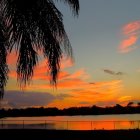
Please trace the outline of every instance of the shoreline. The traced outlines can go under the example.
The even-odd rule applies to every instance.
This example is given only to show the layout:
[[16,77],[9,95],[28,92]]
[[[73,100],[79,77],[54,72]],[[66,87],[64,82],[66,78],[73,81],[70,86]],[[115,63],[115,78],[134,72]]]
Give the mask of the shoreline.
[[9,139],[19,139],[17,140],[24,139],[31,139],[36,140],[34,139],[41,140],[46,140],[44,139],[51,140],[97,140],[95,139],[99,140],[101,139],[101,140],[105,139],[106,140],[133,140],[140,139],[140,131],[139,129],[121,130],[57,130],[33,129],[0,129],[0,138]]

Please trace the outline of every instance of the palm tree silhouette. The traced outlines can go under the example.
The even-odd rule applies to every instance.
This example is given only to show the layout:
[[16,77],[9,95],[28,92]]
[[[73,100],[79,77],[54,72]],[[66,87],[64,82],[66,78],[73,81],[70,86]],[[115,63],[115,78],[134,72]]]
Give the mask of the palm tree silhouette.
[[17,51],[18,56],[17,63],[17,78],[20,84],[21,85],[25,85],[30,82],[33,76],[34,72],[34,68],[38,62],[38,51],[42,51],[43,56],[47,59],[48,63],[49,72],[51,77],[50,81],[52,85],[56,85],[57,81],[57,77],[60,67],[60,63],[63,52],[68,56],[72,57],[72,48],[69,40],[64,28],[63,21],[63,16],[61,12],[57,9],[55,5],[55,1],[63,1],[64,3],[69,5],[72,10],[73,16],[77,16],[79,12],[79,0],[0,0],[0,8],[1,6],[0,13],[0,97],[2,98],[4,91],[4,87],[6,84],[8,78],[7,73],[8,75],[8,68],[6,60],[7,54],[11,53],[13,49]]

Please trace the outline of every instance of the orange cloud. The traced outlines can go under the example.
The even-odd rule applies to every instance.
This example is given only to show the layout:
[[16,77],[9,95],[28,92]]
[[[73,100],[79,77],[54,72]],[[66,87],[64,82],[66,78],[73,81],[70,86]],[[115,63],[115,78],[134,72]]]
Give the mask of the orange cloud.
[[138,48],[136,44],[139,38],[140,25],[140,21],[133,21],[135,22],[131,22],[125,25],[124,26],[122,29],[122,33],[125,38],[125,39],[122,40],[119,47],[119,52],[123,53],[127,53]]
[[79,79],[72,79],[68,80],[64,80],[63,82],[59,82],[57,86],[59,88],[65,89],[69,89],[78,88],[79,86],[83,86],[85,83],[85,82]]
[[[83,80],[81,79],[85,76],[86,78],[86,74],[82,71],[82,73],[80,69],[79,71],[77,71],[72,74],[69,73],[65,71],[60,72],[58,77],[58,81],[57,88],[58,90],[62,90],[66,89],[68,90],[72,89],[76,89],[82,86],[85,86],[87,83]],[[30,89],[43,89],[45,90],[53,88],[49,85],[49,82],[47,85],[47,82],[44,86],[44,84],[38,84],[36,85],[34,84],[30,86]],[[35,75],[34,78],[36,80],[48,80],[45,76],[41,75]]]
[[60,68],[63,69],[70,67],[72,67],[74,64],[73,60],[70,58],[63,57],[61,63],[60,64]]
[[126,102],[127,100],[127,102],[131,100],[132,100],[132,96],[123,96],[119,98],[118,101],[121,102]]
[[66,78],[73,79],[77,78],[88,79],[89,77],[89,76],[84,69],[80,69],[78,70],[72,74],[70,75],[68,75],[70,76]]
[[[48,67],[48,63],[47,60],[43,59],[43,61],[42,59],[36,67],[35,66],[33,80],[48,80],[49,82],[50,78],[49,71],[47,65]],[[12,53],[8,55],[8,64],[13,67],[12,70],[10,70],[9,76],[12,78],[16,78],[16,72],[15,68],[16,69],[14,65],[16,64],[17,57],[16,53]],[[62,70],[68,67],[70,67],[74,64],[73,63],[71,59],[62,58],[62,60],[60,64],[60,70]],[[76,73],[74,74],[76,75],[70,75],[68,72],[64,71],[60,71],[58,75],[58,79],[60,80],[66,77],[69,77],[78,75],[78,72],[80,76],[80,72],[82,73],[83,71],[81,70],[79,71]]]
[[49,104],[48,106],[53,107],[58,106],[60,108],[68,107],[73,106],[85,106],[85,104],[81,104],[81,102],[85,102],[89,105],[97,104],[99,102],[105,102],[103,103],[110,101],[110,103],[112,103],[111,101],[117,101],[116,99],[117,96],[120,92],[122,88],[122,81],[120,80],[116,80],[104,82],[100,82],[93,84],[89,84],[88,82],[80,81],[81,80],[73,82],[71,80],[70,84],[66,83],[61,84],[61,89],[66,88],[68,89],[66,90],[68,95],[72,95],[71,96],[64,98],[62,102],[64,103],[62,104],[61,105],[59,100],[56,100]]
[[138,47],[132,45],[135,45],[136,41],[137,43],[138,37],[136,36],[131,36],[127,39],[123,40],[119,48],[121,53],[126,53],[131,51],[137,48]]
[[[86,79],[90,76],[87,74],[86,73],[84,69],[79,69],[81,70],[78,70],[75,72],[71,74],[66,71],[60,71],[58,75],[58,80],[61,81],[59,80],[63,81],[61,80],[72,79],[78,79],[79,78]],[[33,80],[49,80],[50,78],[50,77],[47,72],[47,68],[44,66],[40,67],[39,66],[36,70],[35,68],[35,72],[34,75]],[[60,81],[59,83],[61,83]]]
[[120,80],[112,80],[114,81],[103,82],[99,82],[92,85],[93,84],[88,84],[88,83],[84,85],[81,89],[79,88],[80,90],[75,92],[76,96],[77,95],[81,94],[85,96],[86,94],[86,97],[88,93],[91,97],[91,95],[98,96],[100,99],[101,97],[105,98],[103,97],[107,98],[106,94],[107,95],[109,96],[107,97],[112,96],[113,96],[120,92],[122,88],[122,81]]
[[[83,85],[83,81],[79,79],[75,80],[77,79],[73,80],[70,80],[62,82],[58,82],[57,86],[57,90],[59,91],[68,90],[68,91],[72,89],[76,89],[78,85],[79,86]],[[41,83],[42,84],[36,83],[38,84],[35,83],[31,85],[28,87],[27,86],[28,90],[40,90],[44,91],[47,90],[47,91],[52,89],[52,86],[48,83],[45,84]]]
[[139,20],[137,21],[131,22],[127,24],[123,27],[123,34],[127,36],[129,35],[133,35],[137,33],[138,33],[138,32],[140,29],[140,21]]
[[[42,60],[40,64],[37,66],[36,67],[34,73],[33,81],[34,80],[50,80],[49,72],[48,69],[47,64],[48,66],[47,62],[48,63],[46,60]],[[72,60],[70,58],[68,59],[67,57],[67,59],[63,57],[61,62],[60,65],[60,70],[62,70],[68,67],[71,67],[73,64]],[[58,78],[59,80],[64,78],[70,75],[68,72],[64,71],[60,71],[58,75]]]

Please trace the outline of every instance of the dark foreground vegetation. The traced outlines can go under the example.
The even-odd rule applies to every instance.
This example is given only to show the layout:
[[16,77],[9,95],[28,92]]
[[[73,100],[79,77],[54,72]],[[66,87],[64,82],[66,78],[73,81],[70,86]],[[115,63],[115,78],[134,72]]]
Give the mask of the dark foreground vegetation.
[[140,113],[140,107],[139,105],[135,106],[128,105],[126,106],[122,106],[118,104],[112,107],[100,107],[93,105],[95,106],[89,107],[73,107],[65,109],[51,108],[44,108],[42,107],[38,108],[34,108],[18,109],[7,109],[9,110],[4,109],[0,109],[0,118],[6,117],[10,117],[27,116],[47,116],[70,115],[96,115],[113,114],[133,114]]
[[0,139],[8,140],[21,140],[19,139],[28,140],[28,139],[35,140],[135,140],[140,139],[140,130],[99,130],[83,131],[75,130],[77,131],[67,130],[49,130],[25,129],[6,129],[4,130],[0,130]]

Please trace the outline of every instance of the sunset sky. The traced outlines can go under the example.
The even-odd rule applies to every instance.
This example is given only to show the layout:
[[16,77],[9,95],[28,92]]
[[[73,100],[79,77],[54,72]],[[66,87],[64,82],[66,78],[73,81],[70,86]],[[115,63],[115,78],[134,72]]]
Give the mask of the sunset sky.
[[36,68],[34,77],[30,86],[26,87],[23,92],[17,83],[15,70],[16,62],[16,56],[14,52],[8,57],[8,63],[10,68],[9,79],[2,104],[5,107],[12,107],[16,108],[27,107],[38,107],[42,106],[47,107],[52,107],[65,108],[75,106],[91,106],[95,104],[99,106],[107,106],[114,105],[117,103],[124,105],[131,101],[136,102],[134,103],[140,102],[140,35],[140,0],[80,0],[80,10],[79,17],[73,17],[69,8],[65,5],[61,4],[57,4],[64,15],[64,22],[65,28],[73,48],[74,61],[64,57],[61,63],[61,70],[59,74],[57,89],[51,87],[49,83],[49,77],[46,71],[46,62],[40,56],[39,60],[39,64]]

